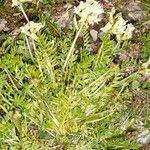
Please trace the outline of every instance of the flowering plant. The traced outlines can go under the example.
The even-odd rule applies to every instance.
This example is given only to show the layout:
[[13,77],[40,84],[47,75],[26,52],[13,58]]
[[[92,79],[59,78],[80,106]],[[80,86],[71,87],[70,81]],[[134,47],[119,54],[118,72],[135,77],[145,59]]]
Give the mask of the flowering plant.
[[101,28],[102,31],[106,33],[106,32],[110,33],[115,34],[118,41],[122,40],[126,40],[131,38],[132,36],[132,32],[133,32],[135,28],[131,23],[129,24],[127,24],[127,20],[126,22],[122,17],[121,13],[118,13],[118,14],[114,16],[115,12],[115,8],[113,7],[110,13],[108,14],[110,14],[109,18],[109,22],[104,26],[106,27]]
[[20,27],[21,31],[21,32],[35,40],[39,39],[38,38],[36,35],[36,34],[40,29],[44,27],[45,26],[41,23],[35,23],[32,21],[31,21],[24,26]]
[[22,12],[28,23],[24,26],[20,27],[22,33],[23,33],[28,36],[30,36],[33,40],[37,40],[38,38],[36,35],[37,30],[38,31],[43,27],[45,26],[41,23],[34,23],[33,21],[29,21],[29,20],[22,6],[22,3],[27,2],[32,2],[32,0],[12,0],[12,7],[17,6],[19,6]]
[[88,0],[85,2],[81,1],[79,5],[78,6],[74,8],[74,13],[80,16],[80,18],[79,22],[82,23],[86,21],[88,24],[93,25],[95,23],[99,23],[97,22],[101,21],[102,17],[100,16],[104,11],[103,9],[97,1],[93,0]]

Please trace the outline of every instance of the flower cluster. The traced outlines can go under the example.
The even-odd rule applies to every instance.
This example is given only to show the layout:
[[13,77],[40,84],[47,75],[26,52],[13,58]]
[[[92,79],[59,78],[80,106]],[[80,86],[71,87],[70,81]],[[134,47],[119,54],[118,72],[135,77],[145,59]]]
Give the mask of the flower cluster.
[[81,1],[79,5],[78,6],[74,8],[74,13],[78,15],[79,15],[80,19],[79,22],[82,23],[86,21],[89,25],[93,25],[95,23],[99,23],[97,22],[101,21],[102,17],[100,16],[104,11],[103,9],[97,1],[93,0],[88,0],[85,2]]
[[32,2],[32,0],[12,0],[12,7],[21,5],[22,3],[27,2]]
[[22,12],[28,23],[24,26],[20,27],[21,31],[21,33],[23,33],[28,36],[32,38],[33,40],[37,40],[38,38],[36,35],[36,34],[40,29],[44,27],[45,26],[41,23],[34,23],[33,21],[29,21],[29,20],[22,6],[22,3],[28,2],[32,2],[32,0],[12,0],[12,7],[17,6],[19,6]]
[[26,26],[20,27],[21,31],[21,32],[35,40],[39,39],[38,38],[36,35],[36,34],[40,29],[44,27],[45,26],[41,23],[35,23],[32,21],[30,21],[30,22],[25,25]]
[[105,26],[106,27],[101,28],[102,31],[106,33],[107,32],[113,34],[115,34],[118,41],[122,40],[126,40],[131,38],[132,36],[132,32],[133,32],[135,28],[131,23],[129,24],[127,24],[127,20],[126,22],[122,17],[121,13],[118,13],[118,14],[114,16],[115,12],[115,8],[112,8],[112,11],[110,12],[109,21]]

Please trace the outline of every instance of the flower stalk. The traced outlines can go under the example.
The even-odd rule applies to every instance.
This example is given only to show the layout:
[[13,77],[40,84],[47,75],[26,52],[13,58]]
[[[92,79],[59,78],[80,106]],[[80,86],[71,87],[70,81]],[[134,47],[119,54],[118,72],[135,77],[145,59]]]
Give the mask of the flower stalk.
[[27,46],[29,50],[30,56],[31,54],[31,59],[33,60],[32,50],[31,49],[27,36],[25,34],[25,38],[26,40]]
[[83,22],[80,28],[76,34],[76,35],[73,42],[69,51],[66,59],[63,67],[63,70],[65,70],[65,69],[72,54],[73,54],[75,45],[78,38],[81,32],[84,25],[84,22]]
[[29,23],[29,20],[22,6],[23,5],[19,5],[20,8],[24,16],[28,23]]
[[28,23],[29,23],[29,20],[22,6],[22,3],[28,2],[32,2],[32,0],[12,0],[12,7],[16,7],[15,6],[19,7],[23,14]]

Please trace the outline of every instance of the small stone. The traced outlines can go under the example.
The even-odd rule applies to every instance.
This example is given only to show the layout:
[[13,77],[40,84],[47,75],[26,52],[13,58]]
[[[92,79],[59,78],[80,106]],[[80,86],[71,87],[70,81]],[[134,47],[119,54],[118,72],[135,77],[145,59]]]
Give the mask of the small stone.
[[125,54],[120,54],[119,59],[124,62],[129,60],[129,57]]
[[150,75],[149,74],[145,74],[141,77],[140,81],[143,83],[147,81],[150,77]]
[[143,11],[143,8],[140,6],[142,6],[140,2],[137,0],[133,1],[135,0],[133,0],[129,3],[130,4],[126,6],[127,11],[131,12],[128,14],[129,19],[137,21],[143,20],[146,16],[147,15],[146,11]]
[[7,28],[5,26],[7,22],[5,19],[0,19],[0,32],[5,30]]
[[75,54],[79,54],[80,51],[79,50],[75,50]]
[[144,131],[138,136],[137,141],[139,143],[142,145],[146,145],[150,143],[150,134],[149,130],[146,130]]
[[88,48],[88,52],[93,53],[97,53],[98,50],[100,46],[100,43],[98,41],[97,43],[93,42],[89,45],[91,46]]
[[136,21],[140,20],[138,21],[143,20],[146,18],[147,13],[145,12],[140,13],[142,12],[130,12],[128,15],[129,19]]
[[60,17],[57,22],[58,23],[58,27],[61,29],[65,28],[67,25],[67,24],[69,17],[69,13],[67,12],[65,13],[61,16]]
[[97,41],[98,37],[98,32],[96,30],[92,29],[91,31],[90,29],[90,34],[94,42]]
[[10,28],[6,27],[2,30],[6,32],[10,30]]
[[4,19],[0,19],[0,24],[6,24],[8,22]]
[[133,1],[130,3],[129,4],[127,8],[128,11],[138,11],[142,10],[141,5],[140,7],[139,3]]
[[4,30],[3,29],[5,28],[5,25],[4,24],[0,24],[0,32]]
[[89,52],[93,52],[94,51],[93,48],[90,47],[88,50]]

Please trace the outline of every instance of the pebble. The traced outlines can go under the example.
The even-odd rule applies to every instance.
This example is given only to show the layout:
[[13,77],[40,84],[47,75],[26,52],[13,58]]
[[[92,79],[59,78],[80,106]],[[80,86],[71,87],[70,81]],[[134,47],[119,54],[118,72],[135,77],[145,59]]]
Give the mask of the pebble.
[[69,17],[69,13],[67,12],[65,13],[61,16],[60,17],[57,22],[58,23],[58,27],[61,29],[65,28],[67,25],[67,24]]
[[97,41],[98,37],[98,32],[96,30],[92,29],[91,31],[90,29],[90,34],[94,42]]
[[143,20],[147,14],[144,10],[143,12],[143,8],[141,6],[141,2],[140,4],[138,0],[132,0],[126,8],[128,9],[126,10],[130,12],[128,15],[129,18],[136,21],[139,20]]
[[142,145],[146,145],[150,143],[150,131],[149,130],[145,130],[140,134],[138,135],[137,142]]
[[5,26],[7,22],[5,19],[0,19],[0,32],[4,30],[5,30],[6,27]]

